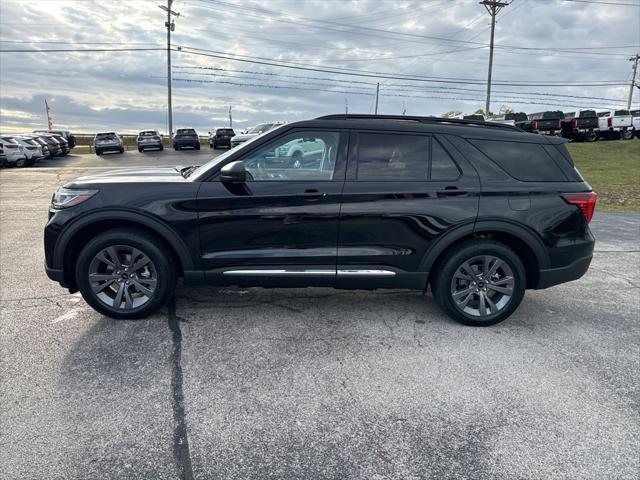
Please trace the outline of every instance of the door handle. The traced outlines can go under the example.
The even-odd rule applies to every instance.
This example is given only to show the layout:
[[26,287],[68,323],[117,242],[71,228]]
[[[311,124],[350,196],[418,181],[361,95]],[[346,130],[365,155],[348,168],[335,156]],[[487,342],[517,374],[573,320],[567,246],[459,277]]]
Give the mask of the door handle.
[[321,192],[316,189],[307,189],[309,190],[306,190],[302,193],[298,193],[296,196],[300,198],[303,198],[310,201],[319,199],[327,196],[327,194]]
[[448,186],[441,190],[437,191],[437,195],[440,197],[447,196],[456,196],[465,195],[467,192],[463,190],[459,190],[458,187],[454,186]]

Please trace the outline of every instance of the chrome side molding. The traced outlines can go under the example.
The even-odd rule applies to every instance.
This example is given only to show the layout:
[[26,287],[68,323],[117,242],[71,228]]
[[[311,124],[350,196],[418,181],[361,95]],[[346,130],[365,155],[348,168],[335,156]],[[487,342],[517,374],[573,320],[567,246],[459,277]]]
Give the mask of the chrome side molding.
[[395,276],[396,272],[388,270],[376,269],[361,270],[357,269],[341,269],[337,271],[337,275],[340,276]]
[[343,277],[356,276],[395,276],[396,272],[390,270],[376,269],[341,269],[337,270],[323,269],[308,269],[304,270],[290,269],[248,269],[244,270],[225,270],[222,275],[233,276],[302,276],[306,275],[319,276],[328,276],[335,275]]
[[336,275],[336,270],[320,269],[297,270],[277,269],[271,269],[267,270],[259,269],[251,269],[249,270],[228,270],[223,272],[223,275],[234,276],[272,276],[276,275],[289,276],[311,275],[322,276]]

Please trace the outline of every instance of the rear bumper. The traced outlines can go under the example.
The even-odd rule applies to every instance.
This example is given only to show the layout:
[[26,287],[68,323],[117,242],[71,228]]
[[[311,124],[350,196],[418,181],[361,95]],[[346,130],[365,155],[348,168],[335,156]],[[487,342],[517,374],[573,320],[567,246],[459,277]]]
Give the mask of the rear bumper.
[[568,265],[561,267],[540,270],[539,279],[535,289],[544,289],[556,285],[579,279],[587,272],[593,257],[591,254],[580,258]]

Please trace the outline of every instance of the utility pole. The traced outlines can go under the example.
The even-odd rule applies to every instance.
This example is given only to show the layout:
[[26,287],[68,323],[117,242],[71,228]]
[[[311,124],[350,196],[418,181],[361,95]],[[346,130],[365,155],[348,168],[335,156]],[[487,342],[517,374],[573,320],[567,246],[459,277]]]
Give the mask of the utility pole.
[[633,71],[631,83],[628,100],[627,109],[630,110],[631,108],[633,93],[637,71],[639,59],[640,59],[640,54],[636,54],[635,56],[628,59],[630,61],[634,62],[633,67]]
[[378,110],[379,89],[380,85],[378,81],[376,89],[375,104],[375,110],[374,112],[377,116]]
[[491,16],[491,25],[490,48],[488,72],[487,88],[485,108],[485,116],[489,116],[490,106],[491,85],[492,77],[492,69],[494,45],[494,39],[496,16],[503,7],[507,6],[511,3],[497,0],[484,0],[480,2]]
[[232,105],[229,105],[228,113],[229,115],[229,125],[231,129],[233,127],[232,122]]
[[345,98],[345,115],[348,115],[348,100],[349,99]]
[[159,8],[167,12],[167,20],[164,25],[167,29],[167,71],[168,93],[168,129],[169,139],[172,139],[173,132],[172,109],[172,91],[171,68],[171,32],[175,30],[175,24],[172,19],[172,15],[179,16],[180,14],[171,10],[173,0],[167,0],[167,6],[159,5]]

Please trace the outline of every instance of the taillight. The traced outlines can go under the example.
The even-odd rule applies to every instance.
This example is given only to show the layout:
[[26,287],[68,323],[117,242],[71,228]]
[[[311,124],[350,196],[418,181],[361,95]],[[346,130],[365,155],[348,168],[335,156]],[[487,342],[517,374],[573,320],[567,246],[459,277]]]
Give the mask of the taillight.
[[595,210],[597,197],[596,193],[592,192],[588,193],[565,193],[561,196],[570,204],[578,206],[582,212],[587,222],[591,221]]
[[612,117],[608,117],[607,120],[607,125],[609,128],[613,127],[613,119]]
[[537,130],[537,122],[538,121],[534,120],[531,122],[531,126],[532,130]]
[[576,129],[578,126],[578,122],[576,118],[572,118],[571,121],[571,125],[573,129]]
[[15,149],[13,148],[18,148],[18,145],[12,144],[8,144],[4,145],[4,148]]

